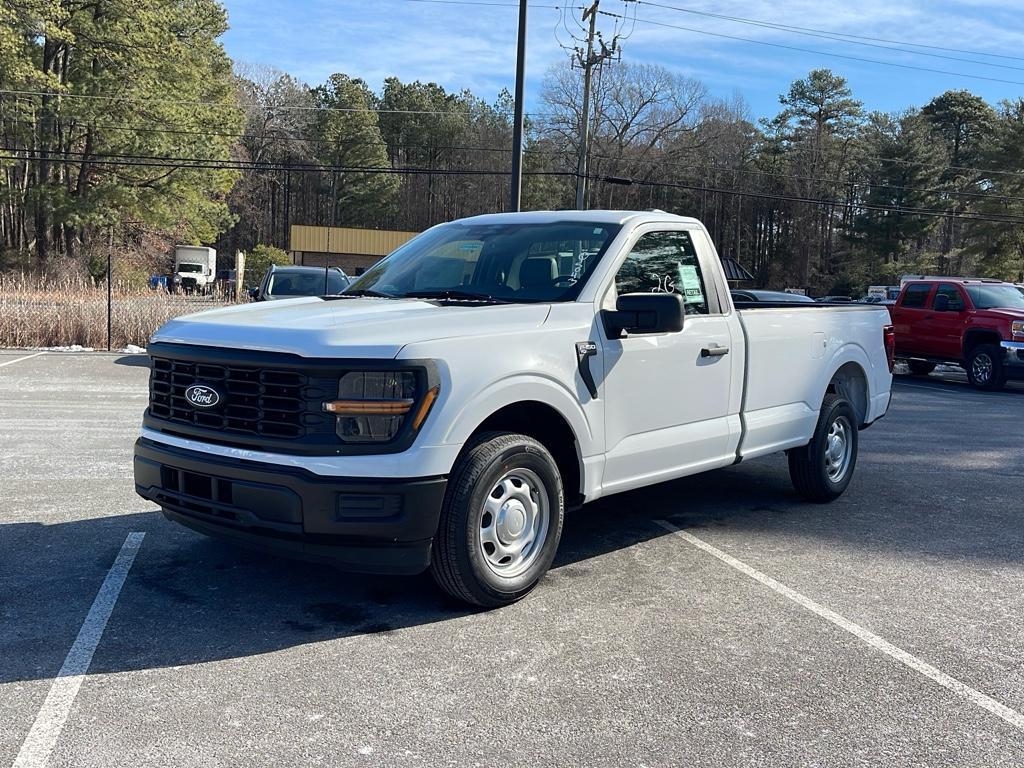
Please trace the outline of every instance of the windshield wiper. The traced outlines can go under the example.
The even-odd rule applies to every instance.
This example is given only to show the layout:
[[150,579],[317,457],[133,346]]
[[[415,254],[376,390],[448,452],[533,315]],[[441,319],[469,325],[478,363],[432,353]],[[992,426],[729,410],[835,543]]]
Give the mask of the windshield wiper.
[[507,304],[516,303],[510,300],[496,297],[486,294],[482,294],[463,291],[455,289],[443,289],[439,290],[413,291],[403,294],[402,298],[414,298],[447,300],[462,301],[474,301],[498,304]]

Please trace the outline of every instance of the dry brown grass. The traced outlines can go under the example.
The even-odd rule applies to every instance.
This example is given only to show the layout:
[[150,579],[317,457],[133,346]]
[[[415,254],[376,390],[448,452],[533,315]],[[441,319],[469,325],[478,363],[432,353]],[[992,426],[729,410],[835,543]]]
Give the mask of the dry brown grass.
[[[86,278],[66,277],[55,279],[19,274],[0,274],[0,347],[42,347],[79,345],[86,347],[107,348],[107,296],[105,284],[94,284]],[[162,291],[139,291],[115,280],[113,295],[112,320],[112,347],[119,350],[130,344],[144,347],[155,330],[174,317],[226,305],[224,301],[168,294]]]

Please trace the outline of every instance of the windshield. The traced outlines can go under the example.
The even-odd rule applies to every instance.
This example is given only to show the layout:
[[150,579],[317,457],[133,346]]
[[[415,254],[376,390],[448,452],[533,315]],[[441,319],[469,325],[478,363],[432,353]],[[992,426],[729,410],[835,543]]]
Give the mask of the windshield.
[[197,273],[202,272],[203,268],[202,265],[182,263],[178,266],[178,271],[182,273]]
[[1013,285],[968,285],[966,288],[974,304],[977,309],[1007,308],[1024,310],[1024,294]]
[[336,270],[302,272],[279,271],[272,274],[267,288],[266,295],[274,297],[315,296],[340,294],[347,286],[348,282],[346,277]]
[[557,302],[574,300],[619,230],[620,226],[567,221],[547,224],[510,223],[485,225],[481,224],[451,223],[432,229],[410,241],[373,267],[352,284],[348,292],[370,291],[392,297],[443,295],[438,298],[469,299],[476,297],[515,302]]

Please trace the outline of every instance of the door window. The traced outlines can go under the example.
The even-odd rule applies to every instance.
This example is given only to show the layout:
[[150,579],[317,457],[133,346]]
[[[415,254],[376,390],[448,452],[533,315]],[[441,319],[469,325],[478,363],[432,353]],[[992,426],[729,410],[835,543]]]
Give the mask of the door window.
[[616,273],[615,284],[618,295],[629,293],[676,292],[683,296],[686,312],[690,314],[710,314],[710,307],[706,285],[694,244],[689,232],[683,231],[649,233],[642,235]]
[[934,309],[936,302],[940,296],[946,296],[948,299],[948,311],[959,312],[964,310],[964,303],[960,293],[956,286],[951,284],[940,284],[934,297],[932,305]]
[[904,308],[925,308],[928,296],[931,292],[932,284],[922,283],[918,283],[907,286],[901,306]]

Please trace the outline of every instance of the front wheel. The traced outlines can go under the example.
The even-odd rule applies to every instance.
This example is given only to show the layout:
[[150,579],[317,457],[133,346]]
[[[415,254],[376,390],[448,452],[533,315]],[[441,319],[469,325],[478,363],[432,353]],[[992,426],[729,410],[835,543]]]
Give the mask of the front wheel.
[[503,606],[519,600],[531,591],[550,567],[560,540],[564,515],[564,495],[561,477],[556,463],[548,450],[532,437],[511,433],[486,433],[470,443],[459,458],[451,475],[443,507],[431,563],[432,576],[444,590],[457,599],[486,608]]
[[1001,350],[997,346],[990,344],[980,344],[971,350],[967,358],[966,370],[970,384],[979,389],[993,391],[1002,389],[1006,382],[1006,374],[1003,368]]
[[789,451],[788,456],[791,479],[797,492],[807,500],[820,503],[828,502],[837,498],[845,491],[853,476],[858,453],[858,441],[857,418],[853,407],[846,399],[834,394],[827,394],[824,399],[817,424],[810,443],[806,446]]

